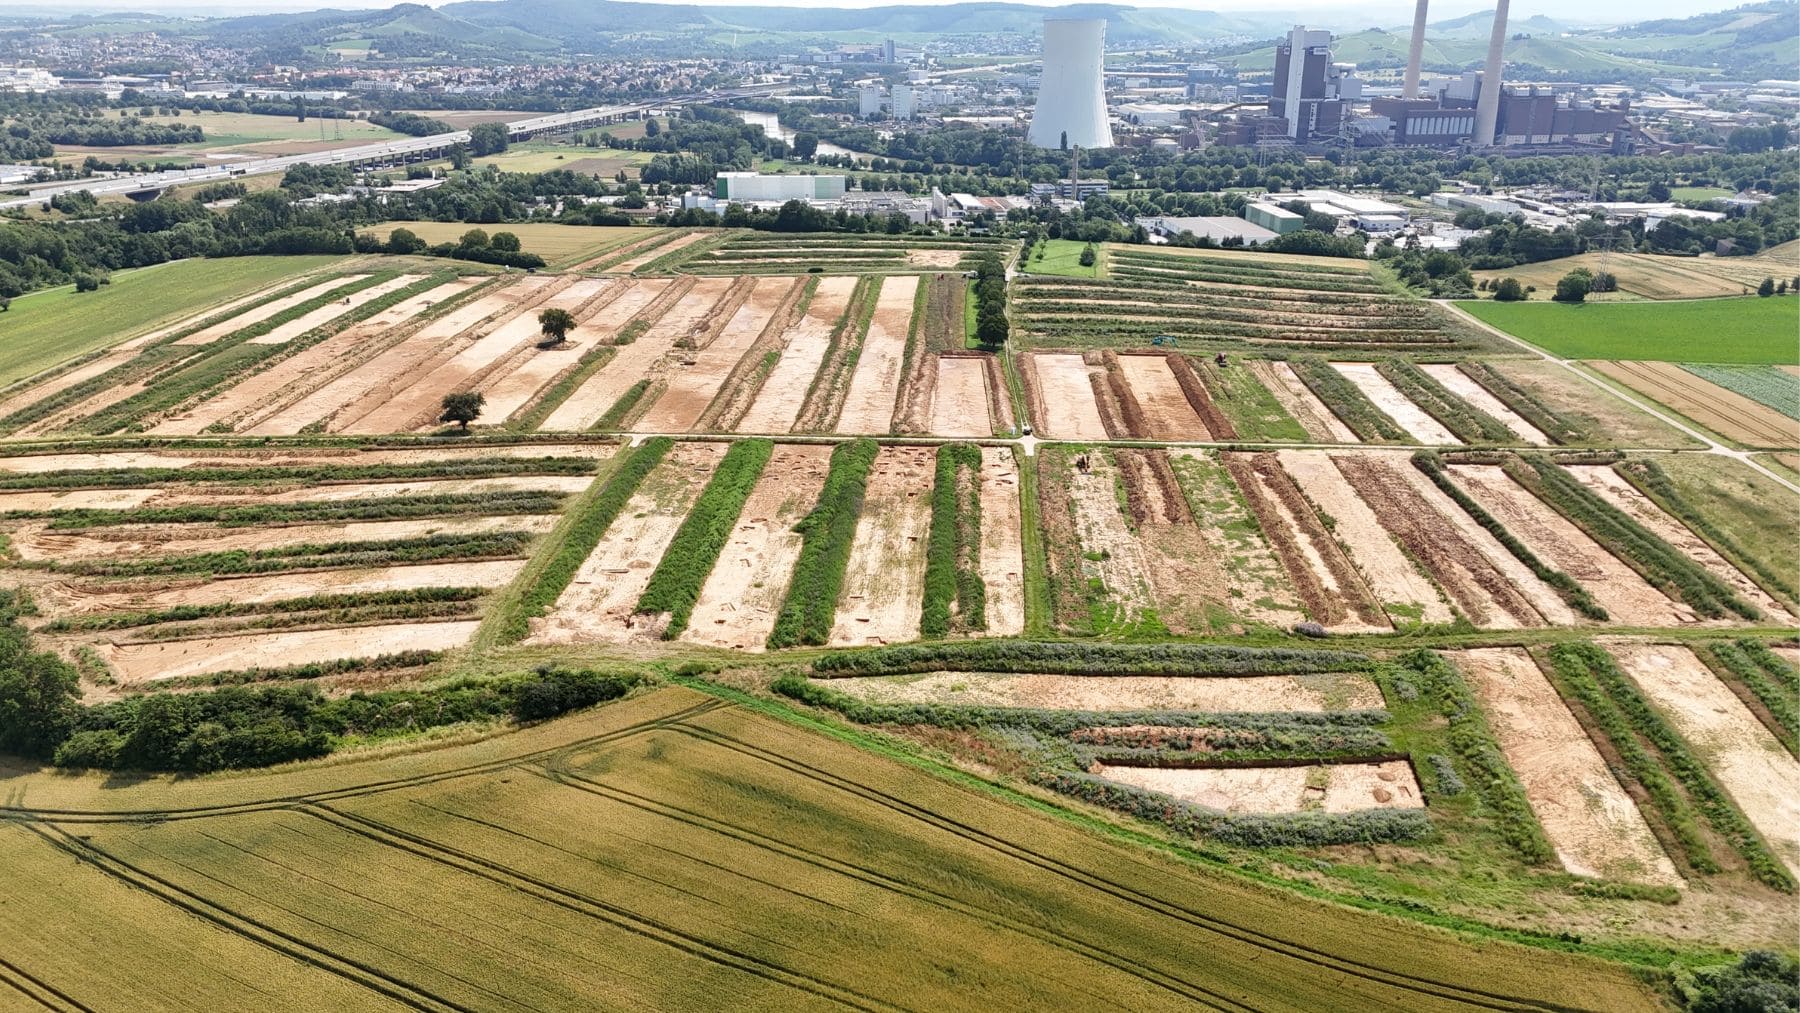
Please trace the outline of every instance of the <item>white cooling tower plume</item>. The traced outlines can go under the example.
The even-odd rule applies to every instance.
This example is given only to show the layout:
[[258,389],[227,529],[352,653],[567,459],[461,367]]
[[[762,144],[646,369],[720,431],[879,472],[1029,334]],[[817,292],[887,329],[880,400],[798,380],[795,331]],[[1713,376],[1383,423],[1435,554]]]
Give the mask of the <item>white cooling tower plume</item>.
[[1495,144],[1497,120],[1502,87],[1503,48],[1506,38],[1509,0],[1498,0],[1494,15],[1493,27],[1477,104],[1474,143],[1478,148]]
[[1403,86],[1402,99],[1417,99],[1420,82],[1422,55],[1426,28],[1428,0],[1417,0],[1413,22]]
[[1114,146],[1107,110],[1103,78],[1104,20],[1046,18],[1044,23],[1043,68],[1037,102],[1028,132],[1029,141],[1038,147],[1054,149],[1066,146],[1093,149]]

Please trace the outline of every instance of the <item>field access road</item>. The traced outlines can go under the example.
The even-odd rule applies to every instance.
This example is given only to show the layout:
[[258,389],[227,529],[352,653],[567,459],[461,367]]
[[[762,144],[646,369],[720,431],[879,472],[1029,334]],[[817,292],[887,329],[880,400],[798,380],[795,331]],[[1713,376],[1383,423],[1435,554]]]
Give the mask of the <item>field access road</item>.
[[1761,475],[1794,493],[1800,494],[1800,487],[1755,460],[1751,453],[1727,446],[1707,432],[1620,386],[1606,381],[1581,368],[1577,360],[1562,358],[1484,322],[1447,300],[1431,300],[1462,320],[1562,368],[1589,384],[1627,403],[1692,438],[1705,444],[1708,453],[1734,458]]

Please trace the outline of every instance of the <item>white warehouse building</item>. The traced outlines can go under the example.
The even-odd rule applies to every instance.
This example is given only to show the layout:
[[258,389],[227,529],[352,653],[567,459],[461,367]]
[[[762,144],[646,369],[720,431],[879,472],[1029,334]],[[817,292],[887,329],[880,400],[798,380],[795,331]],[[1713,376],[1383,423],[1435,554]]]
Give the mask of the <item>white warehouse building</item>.
[[721,200],[745,202],[784,202],[788,200],[839,200],[845,195],[846,177],[842,175],[762,174],[751,172],[721,172],[716,175],[714,196]]
[[1037,101],[1028,132],[1029,141],[1037,147],[1053,149],[1065,147],[1110,148],[1113,142],[1104,89],[1104,54],[1105,20],[1048,18],[1044,21],[1043,66]]

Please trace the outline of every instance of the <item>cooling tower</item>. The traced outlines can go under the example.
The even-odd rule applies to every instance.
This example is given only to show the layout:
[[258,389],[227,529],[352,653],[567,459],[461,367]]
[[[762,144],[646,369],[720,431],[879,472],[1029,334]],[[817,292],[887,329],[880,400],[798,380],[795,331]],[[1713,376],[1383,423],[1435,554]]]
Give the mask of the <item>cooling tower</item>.
[[1110,148],[1113,144],[1105,97],[1103,75],[1104,20],[1046,19],[1044,23],[1043,68],[1037,101],[1028,132],[1029,141],[1038,147],[1053,149],[1063,147]]
[[1408,58],[1403,82],[1402,99],[1417,99],[1420,85],[1422,54],[1427,24],[1428,0],[1417,0],[1409,45]]
[[1478,147],[1492,146],[1495,142],[1497,121],[1502,89],[1503,49],[1506,37],[1509,0],[1498,0],[1495,10],[1490,42],[1478,97],[1473,144]]

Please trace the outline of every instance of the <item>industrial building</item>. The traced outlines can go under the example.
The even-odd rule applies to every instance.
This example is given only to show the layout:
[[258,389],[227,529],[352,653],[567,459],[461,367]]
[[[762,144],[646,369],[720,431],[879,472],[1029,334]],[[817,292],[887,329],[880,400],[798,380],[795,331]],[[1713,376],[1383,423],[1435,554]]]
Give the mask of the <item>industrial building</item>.
[[1273,91],[1268,106],[1269,117],[1282,119],[1281,130],[1298,145],[1334,137],[1340,133],[1353,95],[1341,95],[1331,59],[1331,32],[1296,26],[1276,50]]
[[1271,203],[1258,202],[1246,205],[1243,211],[1243,217],[1247,221],[1281,236],[1299,230],[1304,227],[1304,216]]
[[1043,65],[1037,100],[1028,132],[1029,143],[1041,148],[1109,148],[1114,145],[1104,89],[1104,19],[1044,19]]
[[1172,238],[1183,235],[1191,235],[1201,239],[1208,239],[1221,244],[1255,246],[1278,238],[1278,233],[1246,219],[1218,216],[1174,217],[1157,216],[1153,217],[1138,217],[1134,222],[1153,236]]
[[751,172],[720,172],[715,179],[714,196],[721,201],[753,202],[799,200],[837,200],[843,198],[846,190],[846,177],[842,175],[762,174]]

